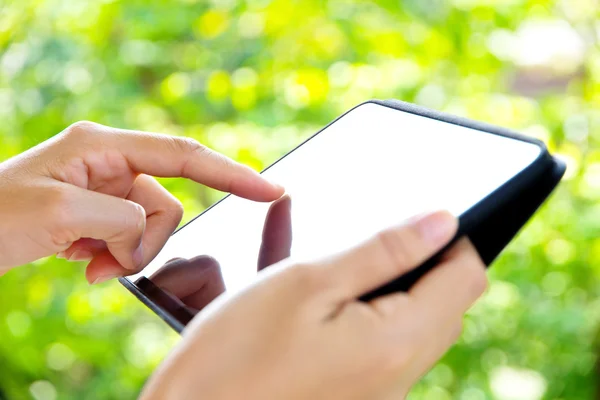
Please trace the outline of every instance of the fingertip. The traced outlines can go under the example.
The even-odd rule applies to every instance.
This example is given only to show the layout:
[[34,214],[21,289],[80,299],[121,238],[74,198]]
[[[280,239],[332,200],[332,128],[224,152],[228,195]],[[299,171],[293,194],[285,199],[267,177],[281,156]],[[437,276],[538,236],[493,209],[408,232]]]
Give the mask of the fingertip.
[[280,198],[285,194],[286,190],[284,186],[264,175],[253,170],[255,177],[259,182],[258,186],[256,182],[250,186],[255,190],[259,187],[261,187],[261,191],[264,196],[264,201],[272,201],[276,200]]
[[125,276],[131,274],[131,271],[126,271],[108,251],[106,251],[94,257],[85,270],[85,277],[89,284],[92,285],[104,282],[110,279]]
[[113,257],[116,261],[119,266],[130,273],[134,273],[142,269],[144,264],[145,253],[143,243],[141,241],[133,251],[127,249],[119,248],[114,245],[108,244],[108,250]]
[[285,187],[277,183],[267,179],[261,176],[261,178],[265,180],[265,181],[269,187],[268,192],[269,200],[266,201],[271,201],[276,200],[282,197],[286,192]]
[[256,201],[265,202],[271,202],[281,198],[285,191],[285,187],[270,182],[258,175],[257,181],[249,181],[239,185],[231,192],[235,195]]
[[282,185],[274,182],[270,182],[271,184],[274,188],[278,198],[284,195],[285,193],[285,187]]

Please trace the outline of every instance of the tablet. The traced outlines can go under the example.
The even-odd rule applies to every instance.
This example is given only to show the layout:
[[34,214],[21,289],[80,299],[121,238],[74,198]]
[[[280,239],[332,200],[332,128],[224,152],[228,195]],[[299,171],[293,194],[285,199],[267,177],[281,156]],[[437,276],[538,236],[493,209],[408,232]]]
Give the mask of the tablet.
[[[456,239],[468,235],[486,264],[490,264],[549,195],[560,180],[565,170],[564,164],[550,155],[542,143],[493,126],[447,115],[393,100],[384,101],[372,100],[354,107],[263,171],[263,175],[284,185],[287,195],[273,203],[256,203],[230,194],[174,233],[157,257],[140,274],[120,279],[121,283],[176,330],[180,332],[196,313],[225,291],[236,292],[249,285],[260,271],[283,259],[310,260],[351,247],[379,231],[419,213],[431,210],[446,209],[459,218],[460,226]],[[361,297],[365,300],[408,288],[434,265],[441,252],[426,263],[405,276]]]

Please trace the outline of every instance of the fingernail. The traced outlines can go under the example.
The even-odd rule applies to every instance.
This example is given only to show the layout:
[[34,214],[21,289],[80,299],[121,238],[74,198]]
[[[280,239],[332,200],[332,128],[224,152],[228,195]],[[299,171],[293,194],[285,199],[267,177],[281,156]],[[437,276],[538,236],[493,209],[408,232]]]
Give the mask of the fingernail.
[[61,259],[66,259],[66,256],[64,251],[62,251],[56,254],[56,258]]
[[90,252],[86,250],[75,250],[68,259],[70,261],[91,261],[93,258],[93,254]]
[[458,225],[457,219],[451,214],[444,211],[430,213],[417,218],[417,220],[413,222],[416,228],[424,239],[436,245],[450,240],[456,232]]
[[133,259],[134,267],[138,269],[141,265],[143,261],[143,245],[141,242],[140,244],[133,254]]
[[91,281],[91,285],[96,285],[118,277],[120,275],[110,274],[109,275],[101,276],[97,277],[92,283]]

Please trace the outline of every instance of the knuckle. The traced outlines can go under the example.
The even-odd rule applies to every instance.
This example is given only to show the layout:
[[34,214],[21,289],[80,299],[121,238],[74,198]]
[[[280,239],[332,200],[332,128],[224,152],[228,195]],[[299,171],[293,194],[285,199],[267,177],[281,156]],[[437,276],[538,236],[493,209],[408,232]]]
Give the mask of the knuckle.
[[413,306],[414,299],[410,296],[404,293],[397,293],[392,295],[377,299],[371,302],[371,305],[376,312],[384,319],[391,318],[396,318],[403,317],[404,311],[411,309]]
[[74,233],[73,218],[74,212],[73,207],[73,203],[66,188],[58,186],[54,186],[45,190],[44,197],[45,210],[43,214],[50,215],[48,230],[51,236],[52,241],[56,246],[61,246],[74,241],[78,239]]
[[183,162],[181,168],[180,175],[183,177],[190,177],[191,175],[190,169],[194,158],[207,156],[211,154],[211,151],[204,145],[192,138],[186,137],[180,137],[172,136],[167,139],[170,146],[174,153],[182,155]]
[[375,239],[376,246],[378,246],[382,254],[394,268],[401,269],[411,267],[413,263],[413,247],[402,233],[394,229],[387,229],[377,233]]
[[55,217],[55,218],[64,222],[64,221],[68,220],[69,215],[71,215],[70,210],[71,206],[69,196],[66,189],[62,187],[57,186],[53,186],[46,191],[44,204],[45,204],[49,207],[51,212]]
[[89,121],[79,121],[72,124],[64,130],[64,135],[68,140],[78,141],[87,138],[98,130],[99,125],[93,122]]
[[200,152],[204,152],[208,150],[208,148],[195,139],[188,137],[183,137],[173,136],[169,138],[173,141],[173,144],[177,149],[184,153],[190,154],[194,154]]
[[231,162],[228,158],[223,156],[219,153],[213,150],[207,146],[201,143],[195,139],[187,137],[174,137],[179,143],[180,149],[189,157],[195,157],[209,159],[213,163],[218,163],[218,167],[225,168],[231,167]]

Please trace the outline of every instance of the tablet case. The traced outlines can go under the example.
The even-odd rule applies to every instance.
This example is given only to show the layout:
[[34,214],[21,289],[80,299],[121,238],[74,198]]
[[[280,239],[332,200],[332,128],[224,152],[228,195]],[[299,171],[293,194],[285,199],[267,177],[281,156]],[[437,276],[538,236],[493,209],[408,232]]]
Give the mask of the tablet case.
[[[371,100],[371,102],[402,111],[490,133],[536,144],[542,151],[540,157],[527,168],[469,210],[459,218],[459,230],[453,241],[428,261],[411,272],[384,286],[361,297],[365,301],[390,293],[407,290],[428,271],[435,266],[442,255],[454,242],[466,235],[471,240],[487,267],[491,264],[549,196],[560,181],[566,169],[565,163],[551,156],[542,142],[519,135],[509,130],[491,125],[431,110],[411,104],[392,99],[390,100]],[[190,315],[173,315],[183,312],[178,304],[167,296],[155,293],[157,289],[147,278],[142,278],[134,283],[125,277],[118,280],[140,300],[175,330],[181,332],[191,317]],[[162,305],[154,301],[160,299],[168,301]],[[168,312],[169,308],[178,312]]]
[[365,301],[398,291],[406,291],[427,272],[437,264],[441,255],[461,237],[467,236],[473,244],[487,267],[492,263],[551,194],[562,178],[566,170],[565,163],[549,154],[544,144],[536,140],[521,136],[506,129],[426,109],[396,100],[374,101],[375,103],[403,111],[475,129],[534,143],[543,149],[543,154],[537,162],[531,165],[529,169],[518,175],[460,217],[458,233],[450,244],[424,264],[394,281],[360,298]]

